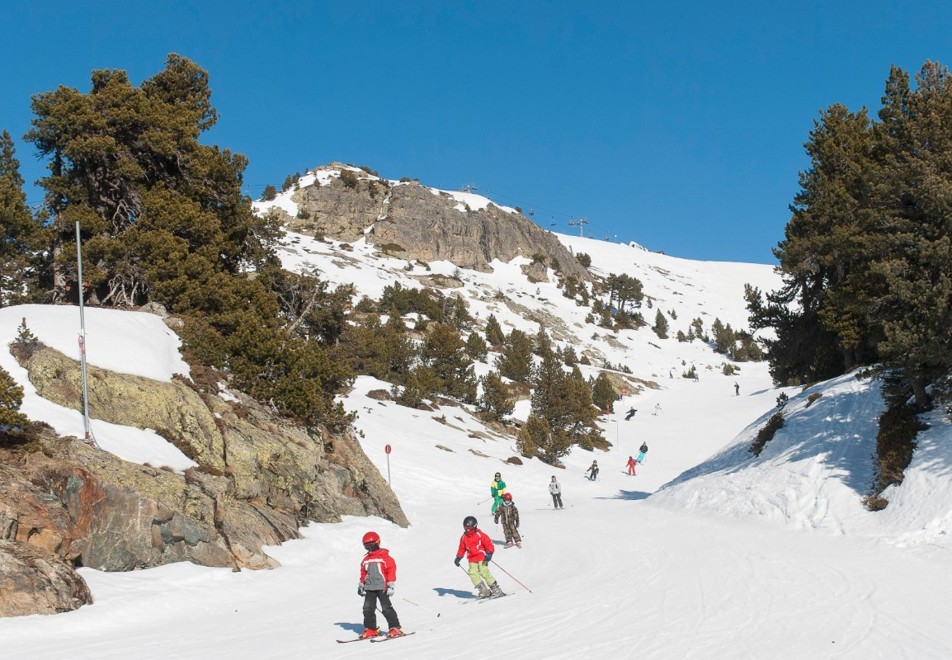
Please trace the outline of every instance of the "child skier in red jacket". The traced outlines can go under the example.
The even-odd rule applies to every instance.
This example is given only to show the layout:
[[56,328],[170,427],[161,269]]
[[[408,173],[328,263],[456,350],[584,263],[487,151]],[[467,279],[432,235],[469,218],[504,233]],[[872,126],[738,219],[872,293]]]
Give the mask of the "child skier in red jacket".
[[505,595],[489,570],[488,564],[492,559],[494,551],[494,546],[490,537],[477,528],[477,519],[472,516],[468,516],[463,520],[464,533],[461,537],[457,555],[454,562],[458,567],[465,553],[469,562],[468,574],[477,591],[477,598],[501,597]]
[[363,544],[367,553],[361,561],[358,595],[364,596],[363,615],[365,629],[360,638],[370,638],[378,636],[381,632],[376,626],[376,606],[379,598],[382,612],[389,626],[388,637],[398,637],[403,635],[397,615],[389,598],[393,595],[396,577],[396,564],[387,549],[380,548],[380,536],[374,532],[369,532],[363,536]]

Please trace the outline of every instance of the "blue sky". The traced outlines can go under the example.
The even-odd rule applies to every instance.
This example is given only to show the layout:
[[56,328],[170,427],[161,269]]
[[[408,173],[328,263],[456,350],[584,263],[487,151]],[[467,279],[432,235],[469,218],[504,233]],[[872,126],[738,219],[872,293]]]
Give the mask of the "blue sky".
[[[284,2],[61,2],[28,3],[15,0],[2,4],[0,125],[15,137],[24,177],[31,182],[46,173],[30,145],[18,140],[29,129],[31,96],[62,84],[87,92],[92,69],[125,69],[136,84],[162,69],[168,52],[184,54],[208,70],[220,123],[202,139],[248,155],[247,192],[256,198],[267,183],[280,186],[286,175],[334,160],[369,166],[386,178],[415,177],[425,184],[453,190],[469,184],[501,203],[520,207],[544,228],[575,233],[568,220],[587,218],[586,235],[640,243],[650,249],[688,258],[775,263],[770,250],[782,239],[799,171],[807,166],[802,146],[820,110],[835,102],[877,109],[890,64],[916,73],[926,59],[952,64],[952,4],[935,2],[657,2],[496,2]],[[31,188],[30,203],[40,202],[41,193]]]

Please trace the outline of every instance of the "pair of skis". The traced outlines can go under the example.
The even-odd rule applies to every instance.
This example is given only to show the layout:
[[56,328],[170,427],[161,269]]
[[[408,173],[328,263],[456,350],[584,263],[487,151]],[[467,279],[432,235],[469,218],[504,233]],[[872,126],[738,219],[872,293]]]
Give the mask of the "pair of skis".
[[338,644],[343,644],[369,640],[370,642],[377,643],[390,641],[415,634],[415,632],[406,632],[401,635],[393,637],[390,637],[385,634],[367,638],[361,637],[343,640],[336,640]]

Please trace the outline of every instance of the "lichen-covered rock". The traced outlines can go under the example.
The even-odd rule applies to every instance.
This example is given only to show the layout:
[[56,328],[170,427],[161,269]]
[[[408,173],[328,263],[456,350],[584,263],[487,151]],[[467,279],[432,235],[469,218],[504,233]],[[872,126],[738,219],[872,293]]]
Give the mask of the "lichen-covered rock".
[[85,604],[92,603],[92,596],[85,582],[70,565],[56,555],[41,548],[27,543],[0,540],[0,616],[21,616],[37,614],[51,614],[74,610]]

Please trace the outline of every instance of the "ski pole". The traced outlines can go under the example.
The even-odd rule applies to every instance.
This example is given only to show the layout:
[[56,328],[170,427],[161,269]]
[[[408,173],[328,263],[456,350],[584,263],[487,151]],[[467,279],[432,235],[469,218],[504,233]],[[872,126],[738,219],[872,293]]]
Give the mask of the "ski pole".
[[481,505],[490,500],[494,498],[491,495],[490,497],[482,500],[478,502],[476,506],[477,506]]
[[508,576],[518,583],[521,586],[526,589],[529,593],[533,593],[531,589],[530,589],[520,581],[502,567],[494,560],[492,560],[492,563],[501,570]]
[[406,598],[401,599],[410,604],[426,610],[432,613],[436,613],[436,617],[440,617],[440,613],[419,604]]

